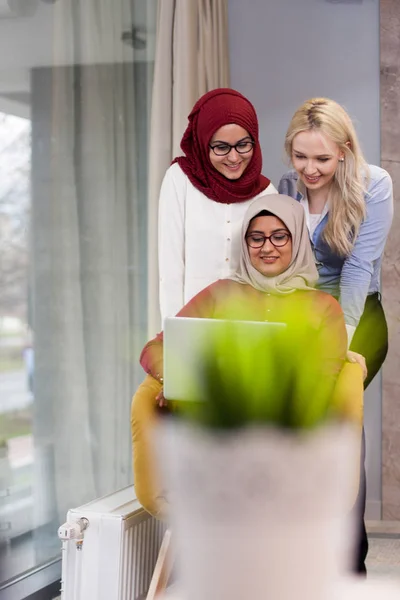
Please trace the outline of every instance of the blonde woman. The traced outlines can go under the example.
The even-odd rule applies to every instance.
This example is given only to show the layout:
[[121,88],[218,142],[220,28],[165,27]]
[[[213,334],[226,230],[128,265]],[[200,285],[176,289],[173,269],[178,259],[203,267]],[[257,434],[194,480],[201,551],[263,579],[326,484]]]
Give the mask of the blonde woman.
[[[380,167],[366,164],[352,121],[342,106],[332,100],[324,98],[315,98],[304,103],[295,113],[289,125],[285,140],[285,150],[294,168],[283,176],[279,185],[279,192],[289,195],[298,200],[304,207],[311,242],[319,274],[318,288],[329,293],[340,301],[345,317],[350,359],[352,351],[365,356],[367,372],[365,387],[370,383],[382,365],[388,351],[388,331],[380,296],[380,272],[383,253],[393,216],[393,201],[392,182],[388,173]],[[361,517],[360,528],[360,541],[357,558],[356,571],[365,574],[365,562],[368,546],[364,523],[365,499],[365,480],[360,490],[358,509]]]

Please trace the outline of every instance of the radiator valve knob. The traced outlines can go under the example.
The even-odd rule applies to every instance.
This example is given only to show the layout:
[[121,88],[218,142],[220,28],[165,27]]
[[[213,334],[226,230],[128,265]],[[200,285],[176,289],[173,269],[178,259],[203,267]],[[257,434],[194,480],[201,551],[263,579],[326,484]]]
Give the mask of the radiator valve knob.
[[66,541],[75,540],[80,546],[84,536],[84,532],[89,525],[89,520],[83,517],[72,523],[65,523],[59,527],[58,532],[58,536],[62,541]]

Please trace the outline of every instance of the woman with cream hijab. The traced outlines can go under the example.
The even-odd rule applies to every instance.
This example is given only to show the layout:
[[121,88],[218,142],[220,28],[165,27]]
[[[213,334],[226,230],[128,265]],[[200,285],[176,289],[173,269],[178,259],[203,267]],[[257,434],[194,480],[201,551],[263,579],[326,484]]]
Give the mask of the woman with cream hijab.
[[[314,288],[318,275],[309,241],[304,211],[298,202],[287,196],[275,194],[262,196],[251,203],[245,215],[242,227],[240,263],[236,274],[230,278],[218,280],[204,289],[182,308],[177,316],[183,317],[282,322],[286,323],[300,320],[309,324],[321,339],[321,352],[328,353],[333,375],[339,373],[346,357],[347,339],[342,309],[337,301],[331,296]],[[141,356],[141,364],[146,372],[162,383],[163,377],[163,336],[161,332],[145,346]]]
[[[362,372],[360,366],[346,363],[347,337],[343,313],[339,304],[332,296],[313,288],[318,276],[309,240],[304,210],[298,202],[285,195],[269,194],[258,198],[250,204],[245,215],[241,235],[241,252],[238,270],[232,278],[219,280],[204,289],[182,308],[178,315],[182,317],[281,322],[291,325],[295,337],[288,336],[288,358],[295,361],[300,368],[309,369],[315,356],[320,377],[333,393],[340,412],[360,422],[362,410]],[[150,434],[151,427],[157,418],[156,404],[165,405],[162,393],[163,375],[163,334],[161,333],[146,345],[141,354],[141,364],[148,375],[133,398],[131,417],[136,495],[145,508],[156,517],[164,517],[168,511],[168,503],[157,483]],[[301,348],[294,340],[298,331],[308,334]]]

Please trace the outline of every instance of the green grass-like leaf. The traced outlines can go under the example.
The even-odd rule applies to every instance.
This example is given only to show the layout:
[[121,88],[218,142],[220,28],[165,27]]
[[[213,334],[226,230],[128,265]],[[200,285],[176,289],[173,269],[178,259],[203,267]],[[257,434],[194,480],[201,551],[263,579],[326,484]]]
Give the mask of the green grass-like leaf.
[[333,417],[331,402],[334,380],[326,375],[326,368],[319,344],[318,332],[300,318],[289,319],[287,330],[261,341],[258,335],[252,339],[251,328],[247,340],[239,339],[233,323],[227,322],[209,339],[204,347],[189,402],[180,403],[178,413],[181,417],[212,428],[235,429],[254,424],[271,425],[291,429],[310,429]]

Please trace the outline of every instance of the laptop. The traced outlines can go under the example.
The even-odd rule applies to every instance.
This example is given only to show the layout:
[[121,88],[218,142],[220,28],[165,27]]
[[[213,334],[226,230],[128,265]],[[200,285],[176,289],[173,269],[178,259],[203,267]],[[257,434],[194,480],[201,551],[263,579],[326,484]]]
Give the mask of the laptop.
[[205,348],[209,347],[211,340],[229,324],[230,331],[234,338],[240,340],[240,345],[248,348],[250,352],[256,347],[258,343],[267,339],[272,342],[275,336],[280,336],[286,328],[286,324],[263,321],[230,321],[215,319],[189,318],[178,317],[170,317],[165,319],[163,348],[164,356],[164,396],[167,400],[182,401],[190,399],[197,379],[200,376],[198,366],[202,358]]

